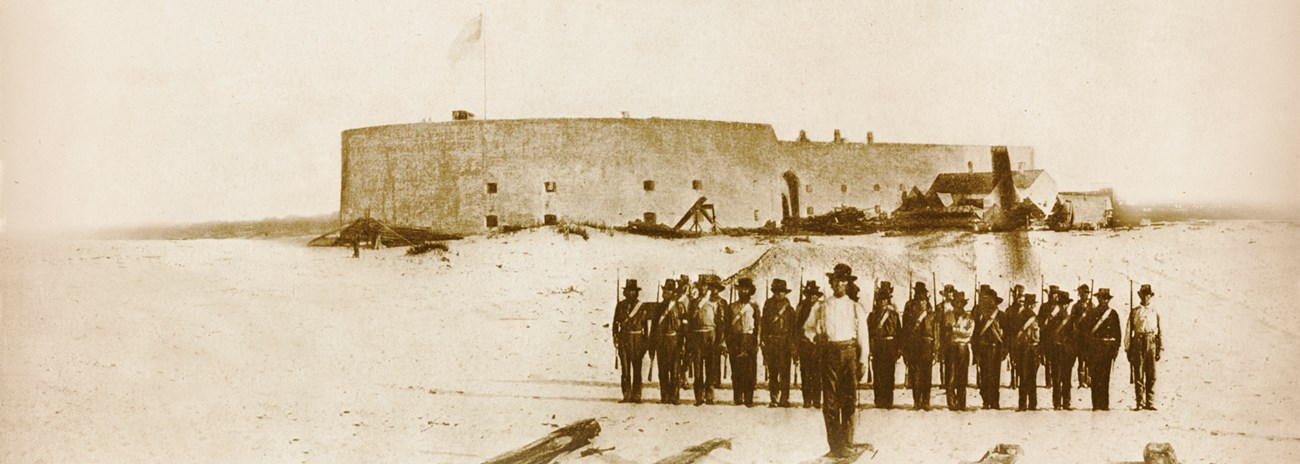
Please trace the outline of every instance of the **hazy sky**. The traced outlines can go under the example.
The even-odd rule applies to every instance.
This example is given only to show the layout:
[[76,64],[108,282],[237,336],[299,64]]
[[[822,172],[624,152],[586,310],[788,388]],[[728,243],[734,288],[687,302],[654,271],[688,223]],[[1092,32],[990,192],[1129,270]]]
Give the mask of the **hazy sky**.
[[490,118],[579,117],[653,116],[771,123],[784,140],[805,128],[814,140],[828,140],[836,127],[855,142],[873,130],[877,141],[1033,145],[1040,161],[1066,189],[1113,185],[1125,199],[1144,201],[1241,201],[1298,204],[1300,196],[1300,2],[917,2],[787,4],[780,2],[500,2],[455,4],[424,1],[359,2],[59,1],[5,0],[0,6],[0,148],[3,159],[1,200],[10,230],[58,228],[316,214],[338,210],[340,181],[340,132],[353,127],[447,119],[454,107],[482,112],[481,62],[450,64],[448,47],[474,15],[485,13]]

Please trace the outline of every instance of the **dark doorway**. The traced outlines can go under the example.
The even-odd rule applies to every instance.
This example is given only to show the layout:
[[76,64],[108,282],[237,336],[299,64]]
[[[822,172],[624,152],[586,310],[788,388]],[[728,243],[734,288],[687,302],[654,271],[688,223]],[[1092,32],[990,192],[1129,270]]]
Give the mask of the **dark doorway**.
[[800,189],[800,181],[797,175],[792,171],[787,171],[782,175],[787,185],[788,195],[789,209],[794,218],[800,218],[800,203],[799,199]]
[[553,214],[545,214],[544,217],[544,225],[556,225],[558,222],[557,216]]

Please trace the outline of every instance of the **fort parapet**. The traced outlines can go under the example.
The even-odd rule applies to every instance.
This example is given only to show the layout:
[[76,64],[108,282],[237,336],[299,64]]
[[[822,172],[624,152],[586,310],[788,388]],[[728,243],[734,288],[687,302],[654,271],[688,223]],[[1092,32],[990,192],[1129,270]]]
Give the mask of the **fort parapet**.
[[[342,133],[342,177],[340,225],[368,215],[391,223],[459,234],[479,234],[501,226],[526,226],[558,221],[620,225],[636,219],[673,224],[703,195],[714,205],[720,227],[760,227],[770,220],[780,224],[784,214],[804,216],[824,213],[843,205],[886,214],[898,206],[903,192],[915,186],[925,189],[939,172],[990,171],[989,145],[961,145],[878,143],[870,133],[863,143],[837,138],[830,142],[778,140],[772,127],[766,124],[695,120],[618,118],[587,119],[466,120],[380,126],[347,130]],[[1031,147],[1011,146],[1008,150],[1014,170],[1035,169]]]

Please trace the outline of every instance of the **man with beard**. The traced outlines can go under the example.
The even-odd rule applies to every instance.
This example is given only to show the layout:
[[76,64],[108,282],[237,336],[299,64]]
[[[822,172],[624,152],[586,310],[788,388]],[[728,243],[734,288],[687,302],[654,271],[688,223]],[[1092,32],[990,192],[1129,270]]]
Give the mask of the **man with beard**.
[[762,336],[762,351],[765,364],[769,373],[768,381],[770,394],[769,407],[790,407],[789,398],[791,363],[792,355],[796,347],[796,337],[800,336],[801,330],[796,331],[796,314],[788,299],[789,289],[784,279],[774,279],[770,286],[771,295],[765,303],[762,310],[763,324],[759,331]]

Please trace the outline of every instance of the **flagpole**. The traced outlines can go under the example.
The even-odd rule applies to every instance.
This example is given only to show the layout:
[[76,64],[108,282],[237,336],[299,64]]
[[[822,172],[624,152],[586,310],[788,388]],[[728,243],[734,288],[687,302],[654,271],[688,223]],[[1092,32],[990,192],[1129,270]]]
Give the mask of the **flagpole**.
[[483,67],[483,118],[485,121],[488,117],[487,96],[487,62],[486,39],[486,16],[485,12],[480,14],[480,24],[482,41]]

